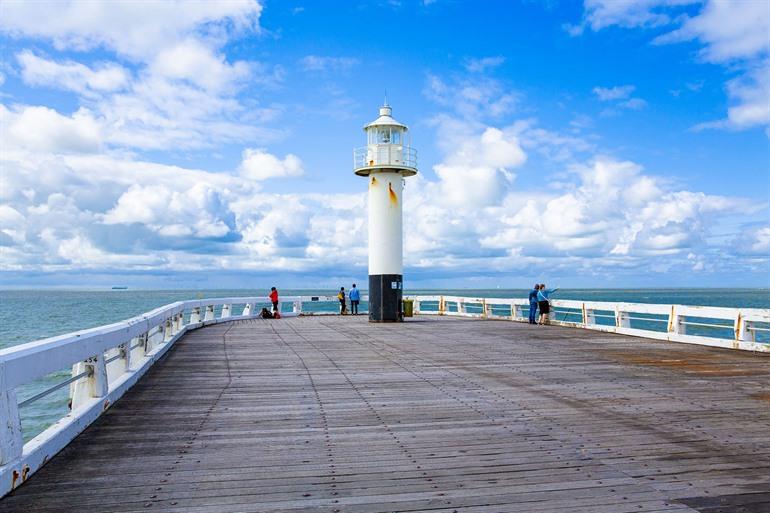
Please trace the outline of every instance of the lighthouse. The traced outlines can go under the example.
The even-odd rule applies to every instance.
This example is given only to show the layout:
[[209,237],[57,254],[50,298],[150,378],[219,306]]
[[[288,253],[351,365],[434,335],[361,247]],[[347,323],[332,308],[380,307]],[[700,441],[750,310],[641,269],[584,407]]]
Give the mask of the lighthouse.
[[403,262],[402,197],[404,178],[417,174],[417,153],[407,138],[408,127],[392,118],[392,109],[386,102],[379,110],[379,117],[364,127],[367,139],[367,146],[354,149],[354,171],[356,175],[366,177],[368,181],[369,245],[369,322],[395,322],[402,319],[401,311],[403,284]]

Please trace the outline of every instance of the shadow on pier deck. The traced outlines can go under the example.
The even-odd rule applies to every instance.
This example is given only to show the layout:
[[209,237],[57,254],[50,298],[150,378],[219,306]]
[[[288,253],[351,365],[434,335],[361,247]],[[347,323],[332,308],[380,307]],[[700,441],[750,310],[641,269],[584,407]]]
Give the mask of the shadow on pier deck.
[[770,513],[770,359],[764,356],[558,327],[538,327],[509,322],[420,317],[400,325],[371,325],[362,317],[306,317],[273,321],[257,320],[218,325],[191,332],[116,405],[20,488],[0,502],[0,512],[265,512],[269,511],[368,512],[414,511],[611,513],[665,511]]

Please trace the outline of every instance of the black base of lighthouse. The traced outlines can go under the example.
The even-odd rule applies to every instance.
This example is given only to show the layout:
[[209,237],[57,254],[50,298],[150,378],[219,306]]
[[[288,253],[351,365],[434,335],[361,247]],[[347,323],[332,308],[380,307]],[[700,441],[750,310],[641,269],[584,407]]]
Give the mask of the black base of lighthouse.
[[390,274],[382,275],[369,275],[369,322],[398,322],[403,320],[402,311],[402,275]]

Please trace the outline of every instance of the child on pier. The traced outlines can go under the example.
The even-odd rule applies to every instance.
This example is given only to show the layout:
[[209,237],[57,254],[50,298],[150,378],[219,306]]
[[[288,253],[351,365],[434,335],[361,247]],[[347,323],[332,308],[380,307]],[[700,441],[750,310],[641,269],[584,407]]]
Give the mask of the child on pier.
[[341,287],[340,291],[337,296],[337,297],[340,302],[340,314],[343,315],[347,314],[347,311],[345,297],[345,291],[344,287]]

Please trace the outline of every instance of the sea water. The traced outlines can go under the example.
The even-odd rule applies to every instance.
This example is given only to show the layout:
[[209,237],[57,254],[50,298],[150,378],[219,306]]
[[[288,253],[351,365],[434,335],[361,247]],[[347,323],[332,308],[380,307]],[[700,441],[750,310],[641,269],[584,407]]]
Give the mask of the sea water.
[[[44,338],[123,320],[176,301],[218,297],[264,297],[266,306],[268,290],[242,290],[0,290],[0,349]],[[593,301],[695,305],[752,308],[770,308],[770,289],[562,289],[553,294],[551,298]],[[29,440],[67,412],[68,389],[65,387],[54,393],[23,407],[21,411],[25,440]],[[526,298],[529,290],[517,289],[463,289],[459,290],[406,290],[404,294],[446,295],[473,297]],[[17,390],[19,402],[67,379],[71,369],[63,369]],[[301,295],[305,296],[336,295],[337,290],[280,290],[283,296]],[[304,311],[337,312],[337,303],[304,303]],[[362,301],[361,312],[367,311],[367,303]],[[564,313],[565,320],[572,320],[569,313]]]

